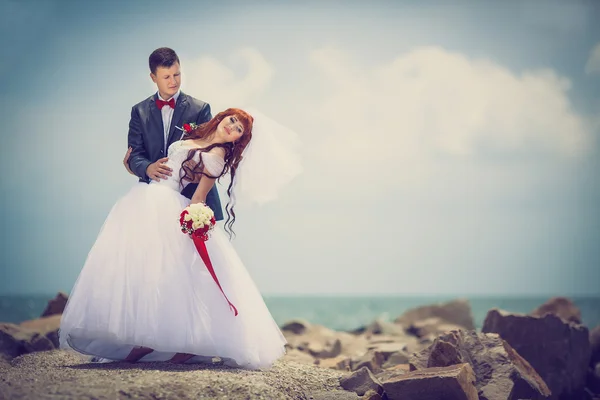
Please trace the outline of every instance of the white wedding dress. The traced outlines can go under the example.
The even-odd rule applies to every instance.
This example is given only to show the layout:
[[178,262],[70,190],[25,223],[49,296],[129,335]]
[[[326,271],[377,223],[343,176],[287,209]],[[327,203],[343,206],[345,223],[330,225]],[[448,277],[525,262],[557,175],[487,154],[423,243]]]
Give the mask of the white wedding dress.
[[[191,239],[179,230],[179,214],[191,201],[180,194],[179,168],[193,145],[189,142],[177,141],[168,148],[168,164],[174,170],[171,178],[157,182],[137,184],[113,206],[71,292],[61,320],[59,335],[61,347],[110,360],[123,360],[134,346],[144,346],[156,350],[139,361],[166,361],[178,352],[199,355],[187,362],[201,362],[216,355],[235,365],[248,369],[267,368],[285,353],[285,339],[266,306],[261,295],[221,226],[215,226],[206,245],[217,277],[226,295],[239,311],[236,317],[199,255]],[[204,165],[211,174],[218,175],[223,167],[222,159],[210,153],[202,153]]]

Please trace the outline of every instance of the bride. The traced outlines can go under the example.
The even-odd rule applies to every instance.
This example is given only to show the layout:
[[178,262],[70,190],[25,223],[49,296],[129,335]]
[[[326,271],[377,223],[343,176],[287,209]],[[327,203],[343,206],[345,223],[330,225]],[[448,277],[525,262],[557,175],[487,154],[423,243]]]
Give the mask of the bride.
[[[229,365],[252,369],[267,368],[285,353],[285,339],[272,317],[252,279],[226,236],[225,229],[229,234],[236,217],[232,207],[227,208],[229,216],[224,228],[214,227],[206,244],[221,289],[201,259],[191,239],[180,231],[179,215],[191,202],[179,193],[190,182],[199,182],[191,203],[203,202],[216,179],[228,173],[232,179],[227,194],[234,196],[238,172],[250,167],[243,162],[245,149],[252,142],[254,118],[241,109],[226,109],[208,122],[190,131],[169,147],[167,165],[176,172],[165,180],[137,184],[112,207],[76,281],[63,314],[59,331],[60,347],[109,360],[142,361],[200,362],[208,357],[219,356]],[[226,298],[237,308],[237,315],[232,311]]]

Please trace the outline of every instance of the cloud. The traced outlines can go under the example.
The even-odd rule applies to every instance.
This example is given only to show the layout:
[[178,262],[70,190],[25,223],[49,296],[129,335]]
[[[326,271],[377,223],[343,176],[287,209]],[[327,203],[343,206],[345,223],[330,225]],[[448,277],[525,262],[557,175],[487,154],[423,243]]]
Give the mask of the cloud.
[[437,47],[422,47],[401,55],[387,63],[371,68],[359,68],[350,55],[336,48],[322,48],[311,53],[311,61],[324,76],[323,86],[327,94],[318,101],[313,117],[319,120],[323,130],[316,156],[354,180],[362,178],[379,182],[419,182],[437,172],[447,173],[448,166],[468,162],[473,170],[491,163],[496,159],[573,159],[584,154],[589,147],[590,135],[588,123],[573,110],[568,95],[571,82],[548,68],[517,73],[486,59],[475,59]]
[[600,74],[600,42],[590,51],[590,54],[585,66],[585,72],[588,74]]
[[[252,102],[262,95],[269,86],[274,72],[273,67],[258,50],[251,48],[244,48],[234,51],[227,64],[211,55],[192,60],[182,60],[183,89],[189,93],[193,93],[195,97],[202,99],[210,103],[214,114],[229,107],[240,107]],[[245,73],[240,73],[239,70],[245,70]]]

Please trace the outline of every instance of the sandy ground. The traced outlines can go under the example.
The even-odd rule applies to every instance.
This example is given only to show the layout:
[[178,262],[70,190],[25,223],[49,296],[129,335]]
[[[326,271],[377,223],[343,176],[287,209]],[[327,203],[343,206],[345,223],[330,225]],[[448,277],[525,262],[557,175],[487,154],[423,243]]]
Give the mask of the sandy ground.
[[9,362],[0,359],[0,399],[212,399],[312,399],[316,400],[343,399],[359,399],[354,393],[342,391],[339,385],[339,377],[345,373],[283,360],[278,361],[269,371],[248,371],[216,365],[177,365],[166,363],[119,363],[97,364],[85,362],[76,355],[60,350],[46,352],[31,353],[16,358]]

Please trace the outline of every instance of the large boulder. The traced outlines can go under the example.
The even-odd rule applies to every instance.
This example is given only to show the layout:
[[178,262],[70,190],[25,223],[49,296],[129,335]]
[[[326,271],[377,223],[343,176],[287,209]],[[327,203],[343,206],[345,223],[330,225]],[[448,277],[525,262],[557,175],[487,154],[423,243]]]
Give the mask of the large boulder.
[[600,362],[593,367],[590,367],[588,372],[587,389],[591,392],[599,396],[600,398]]
[[410,372],[402,375],[401,374],[383,382],[383,388],[389,400],[478,400],[477,390],[474,385],[475,381],[475,376],[472,369],[469,364],[465,363],[446,367],[432,368]]
[[591,361],[589,365],[594,366],[598,363],[600,363],[600,325],[592,329],[589,334],[591,350]]
[[65,308],[66,304],[68,300],[68,296],[63,292],[59,292],[56,297],[48,301],[47,305],[41,316],[42,317],[46,317],[52,315],[62,314]]
[[533,311],[530,315],[540,317],[542,317],[548,314],[553,314],[566,321],[582,324],[581,313],[579,309],[569,298],[563,297],[553,297]]
[[60,314],[54,314],[47,317],[37,318],[39,319],[25,321],[19,324],[19,327],[27,330],[35,332],[46,337],[53,343],[54,347],[59,348],[59,341],[58,332],[60,327],[60,323],[62,315]]
[[55,347],[51,340],[44,335],[37,332],[26,329],[14,324],[5,323],[0,325],[0,358],[9,359],[28,353],[39,351],[51,350],[55,348]]
[[590,365],[588,369],[587,387],[592,393],[596,394],[599,399],[600,397],[600,326],[597,326],[591,330],[589,335],[590,339],[591,352],[591,356]]
[[25,321],[20,324],[19,323],[19,327],[30,331],[38,333],[40,335],[44,336],[48,339],[53,343],[54,347],[59,348],[59,339],[58,332],[60,327],[60,323],[62,315],[60,314],[54,314],[47,317],[37,318],[39,319]]
[[33,320],[25,321],[18,325],[5,323],[0,325],[0,356],[6,359],[10,359],[26,353],[41,351],[51,350],[59,347],[58,332],[60,326],[61,314],[56,314]]
[[586,382],[586,377],[591,354],[590,342],[588,329],[583,325],[567,322],[553,314],[545,314],[541,317],[513,314],[493,308],[488,312],[482,328],[484,333],[496,333],[512,346],[539,374],[551,390],[553,399],[576,399],[582,396]]
[[471,311],[470,303],[465,299],[457,299],[449,302],[424,306],[409,310],[397,318],[394,322],[402,325],[407,328],[420,321],[432,318],[437,318],[445,323],[458,326],[468,330],[475,329],[475,327]]
[[503,340],[496,334],[479,334],[474,331],[454,331],[438,337],[430,347],[414,355],[410,360],[410,370],[425,370],[429,368],[444,367],[465,363],[470,364],[476,377],[476,385],[480,400],[544,399],[551,394],[544,382],[528,362],[521,357]]

